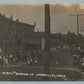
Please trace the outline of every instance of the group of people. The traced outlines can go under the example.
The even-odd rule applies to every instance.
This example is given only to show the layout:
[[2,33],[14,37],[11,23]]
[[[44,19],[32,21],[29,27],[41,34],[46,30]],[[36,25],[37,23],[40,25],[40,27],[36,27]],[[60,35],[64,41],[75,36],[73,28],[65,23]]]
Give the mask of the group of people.
[[37,64],[40,60],[41,55],[41,51],[39,50],[31,50],[27,52],[27,64]]
[[72,51],[73,61],[73,66],[78,66],[79,68],[83,68],[84,66],[84,50],[79,47],[77,48],[76,46],[75,49],[74,47]]
[[15,63],[16,63],[17,58],[15,58],[13,54],[7,55],[0,54],[0,62],[1,66],[4,65],[12,64],[11,65]]

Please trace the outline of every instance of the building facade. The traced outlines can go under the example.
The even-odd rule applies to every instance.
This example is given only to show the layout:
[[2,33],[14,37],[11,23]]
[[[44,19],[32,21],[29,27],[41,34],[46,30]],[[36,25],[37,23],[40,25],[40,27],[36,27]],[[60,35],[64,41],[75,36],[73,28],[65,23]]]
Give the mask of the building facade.
[[36,37],[35,31],[34,33],[35,25],[36,24],[32,25],[20,22],[19,23],[19,19],[16,19],[16,21],[14,21],[12,16],[9,18],[4,15],[0,14],[0,46],[3,50],[3,52],[8,53],[12,52],[17,51],[23,48],[23,46],[26,42],[30,42],[33,43],[36,38],[37,37],[34,38],[35,35]]

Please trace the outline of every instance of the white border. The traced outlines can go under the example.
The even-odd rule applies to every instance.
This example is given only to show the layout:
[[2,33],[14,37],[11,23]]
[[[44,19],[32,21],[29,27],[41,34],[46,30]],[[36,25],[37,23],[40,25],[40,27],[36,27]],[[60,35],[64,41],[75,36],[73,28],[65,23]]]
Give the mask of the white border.
[[[0,4],[39,4],[52,3],[69,3],[67,4],[72,3],[84,3],[84,0],[0,0]],[[38,83],[42,84],[44,83],[44,84],[48,83],[46,84],[68,84],[66,83],[71,84],[84,84],[84,81],[44,81],[46,82],[42,81],[0,81],[0,84],[16,84],[14,83],[19,84],[17,83],[21,84],[25,83],[23,84],[29,84],[27,83],[32,84],[40,84]]]
[[49,3],[84,3],[84,0],[0,0],[0,4],[27,4],[27,3],[31,4],[42,3],[40,4]]

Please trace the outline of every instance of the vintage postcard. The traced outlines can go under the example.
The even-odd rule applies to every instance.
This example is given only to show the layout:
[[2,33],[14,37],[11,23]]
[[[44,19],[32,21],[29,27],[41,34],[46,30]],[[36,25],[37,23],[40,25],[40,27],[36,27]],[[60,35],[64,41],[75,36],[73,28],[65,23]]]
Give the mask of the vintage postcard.
[[23,80],[29,81],[33,80],[34,81],[45,81],[49,80],[54,81],[63,81],[61,80],[67,81],[78,80],[76,81],[83,80],[84,80],[84,4],[0,4],[0,80],[11,81],[25,81]]

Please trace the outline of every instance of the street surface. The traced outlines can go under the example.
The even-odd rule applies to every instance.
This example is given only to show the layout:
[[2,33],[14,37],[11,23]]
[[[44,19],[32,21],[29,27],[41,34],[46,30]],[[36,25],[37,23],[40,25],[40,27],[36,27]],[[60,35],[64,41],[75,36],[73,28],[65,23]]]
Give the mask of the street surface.
[[[24,73],[33,74],[31,73],[35,74],[32,76],[28,75],[30,76],[21,76],[23,75],[19,76],[18,76],[14,74],[13,75],[7,74],[3,74],[1,73],[0,81],[1,80],[43,80],[41,76],[37,77],[35,77],[37,73],[38,74],[43,74],[44,70],[44,67],[43,66],[29,65],[9,65],[5,66],[2,66],[4,67],[0,69],[0,72],[7,72],[5,73],[9,72],[13,73],[17,72],[18,73],[22,73],[26,74]],[[79,80],[84,79],[83,77],[84,75],[83,71],[82,73],[81,70],[76,68],[61,67],[50,67],[51,73],[49,74],[54,74],[59,77],[55,78],[51,78],[50,80]],[[65,76],[63,75],[67,76],[63,78],[62,76]]]

